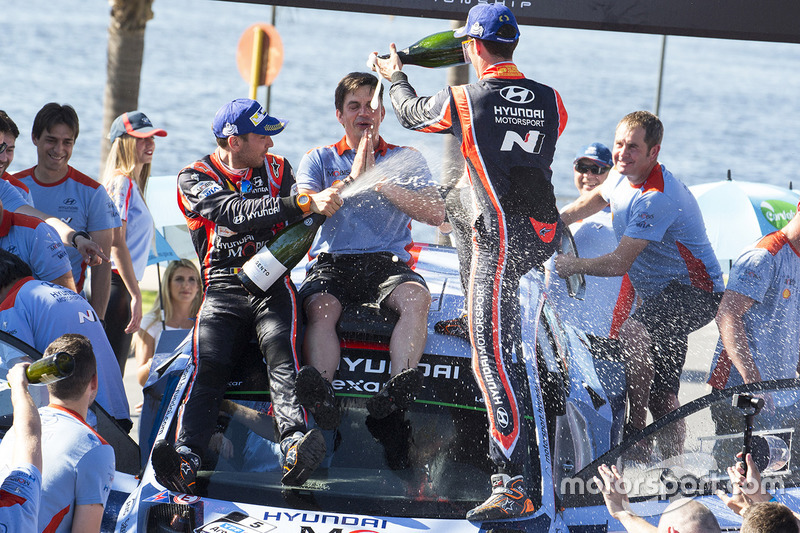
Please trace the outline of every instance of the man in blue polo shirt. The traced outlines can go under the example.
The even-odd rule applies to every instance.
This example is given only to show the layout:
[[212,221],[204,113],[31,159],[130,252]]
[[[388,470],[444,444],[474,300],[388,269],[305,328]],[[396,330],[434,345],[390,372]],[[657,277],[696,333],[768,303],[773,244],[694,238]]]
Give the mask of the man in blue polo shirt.
[[[613,151],[614,169],[603,185],[562,210],[561,217],[568,225],[595,213],[610,205],[614,230],[619,242],[614,250],[598,257],[557,256],[555,264],[558,275],[564,277],[578,273],[594,276],[621,276],[627,273],[642,303],[621,326],[619,336],[625,357],[629,416],[625,430],[629,435],[645,427],[648,407],[656,419],[677,408],[681,374],[688,347],[688,335],[714,319],[724,287],[720,267],[707,236],[701,212],[691,191],[657,161],[664,128],[657,116],[645,111],[638,111],[626,115],[617,126]],[[682,453],[683,433],[677,425],[674,440],[667,444],[666,455]],[[649,444],[645,443],[635,450],[645,462],[649,453]]]
[[[47,384],[51,404],[40,408],[42,443],[42,496],[38,516],[38,527],[34,529],[13,528],[15,532],[39,531],[57,533],[86,532],[98,532],[115,474],[115,457],[113,448],[87,423],[89,408],[98,392],[99,377],[92,343],[86,337],[76,334],[65,334],[53,340],[42,354],[47,357],[63,351],[72,356],[75,367],[69,377]],[[0,463],[5,462],[9,450],[18,443],[23,436],[12,429],[0,443]]]
[[[79,130],[79,122],[76,112],[71,106],[48,102],[36,115],[32,129],[32,140],[37,149],[37,165],[13,175],[30,189],[35,209],[60,219],[77,231],[89,236],[101,247],[106,256],[110,254],[113,229],[121,225],[120,217],[113,203],[100,183],[68,165]],[[109,296],[111,269],[110,263],[102,262],[92,266],[91,287],[91,302],[100,319],[104,319]],[[75,284],[78,290],[82,290],[86,275],[86,266],[80,253],[69,250]]]
[[[798,211],[790,222],[780,230],[767,235],[742,253],[732,266],[727,285],[716,318],[720,334],[708,382],[716,390],[768,380],[790,379],[796,377],[800,358],[800,232],[800,203]],[[781,427],[797,427],[800,423],[800,406],[787,403],[788,394],[768,395],[765,407],[755,421],[758,428]],[[742,410],[719,402],[711,406],[712,416],[717,428],[717,434],[733,433],[742,425]],[[720,459],[728,460],[737,452],[735,444],[739,441],[719,442],[715,451]],[[794,451],[793,461],[800,460],[800,452]]]
[[[313,193],[335,185],[342,180],[358,192],[347,198],[340,210],[325,222],[312,247],[308,274],[299,293],[308,322],[303,347],[305,367],[298,373],[297,388],[299,401],[312,412],[318,425],[324,429],[332,429],[340,421],[331,386],[340,358],[340,346],[336,328],[344,305],[368,303],[382,305],[399,315],[390,340],[391,379],[366,403],[370,414],[376,421],[406,409],[414,398],[422,377],[417,369],[427,338],[427,318],[431,297],[423,278],[410,268],[411,219],[437,226],[444,221],[444,205],[423,156],[412,148],[390,145],[379,135],[379,127],[386,113],[380,98],[374,110],[371,105],[376,87],[382,88],[373,74],[353,72],[342,78],[335,91],[336,117],[345,129],[345,136],[335,144],[313,149],[301,160],[297,177],[298,191]],[[328,391],[325,397],[310,395],[308,391]]]

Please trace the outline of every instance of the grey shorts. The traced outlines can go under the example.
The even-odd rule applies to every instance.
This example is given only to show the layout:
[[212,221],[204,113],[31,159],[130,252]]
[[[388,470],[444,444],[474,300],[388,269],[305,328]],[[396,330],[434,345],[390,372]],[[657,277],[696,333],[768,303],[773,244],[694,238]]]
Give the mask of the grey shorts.
[[667,392],[677,393],[680,386],[680,377],[685,361],[688,348],[688,334],[704,326],[714,319],[722,296],[722,292],[714,293],[673,281],[659,294],[643,301],[642,305],[633,313],[632,318],[644,325],[652,337],[651,352],[655,373],[650,393]]

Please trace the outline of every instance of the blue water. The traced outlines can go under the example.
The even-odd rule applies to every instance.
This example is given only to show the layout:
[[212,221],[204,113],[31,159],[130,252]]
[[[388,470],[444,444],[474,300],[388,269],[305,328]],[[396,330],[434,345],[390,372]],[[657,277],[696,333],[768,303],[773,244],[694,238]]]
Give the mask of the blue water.
[[[660,160],[689,185],[723,179],[730,168],[734,178],[784,185],[791,181],[800,143],[800,45],[669,37],[660,114],[666,129]],[[170,131],[168,138],[158,138],[153,174],[175,174],[185,165],[214,149],[210,121],[218,107],[230,99],[247,95],[248,85],[239,75],[235,63],[236,45],[242,32],[254,22],[270,22],[271,7],[204,0],[154,0],[155,18],[148,23],[139,107],[158,125]],[[3,0],[0,10],[1,89],[0,107],[10,113],[22,131],[12,172],[35,164],[35,151],[28,138],[36,110],[51,100],[74,105],[80,115],[81,130],[71,162],[76,168],[97,176],[99,161],[109,8],[107,0]],[[637,109],[654,109],[661,36],[523,26],[516,60],[524,74],[559,89],[570,115],[553,166],[557,194],[573,196],[571,162],[578,147],[594,140],[611,144],[616,123],[624,114]],[[284,44],[284,67],[273,86],[271,114],[291,120],[288,128],[276,138],[275,152],[286,156],[295,167],[308,149],[337,141],[344,133],[334,114],[333,93],[336,82],[350,70],[364,70],[369,51],[386,51],[391,40],[404,47],[420,37],[450,27],[447,21],[278,7],[276,24]],[[441,137],[402,130],[389,108],[381,132],[389,142],[416,146],[427,156],[435,175],[440,171]],[[406,71],[420,94],[429,94],[446,85],[446,71],[407,67]],[[263,87],[258,99],[266,99]]]

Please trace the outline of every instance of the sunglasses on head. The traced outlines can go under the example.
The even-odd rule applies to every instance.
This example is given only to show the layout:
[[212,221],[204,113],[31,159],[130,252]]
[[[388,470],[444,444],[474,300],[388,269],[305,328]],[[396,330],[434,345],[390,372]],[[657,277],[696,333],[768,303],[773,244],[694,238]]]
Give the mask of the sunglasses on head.
[[587,165],[579,162],[574,165],[574,169],[580,173],[591,173],[597,175],[602,174],[608,171],[611,167],[602,167],[596,164],[592,165]]

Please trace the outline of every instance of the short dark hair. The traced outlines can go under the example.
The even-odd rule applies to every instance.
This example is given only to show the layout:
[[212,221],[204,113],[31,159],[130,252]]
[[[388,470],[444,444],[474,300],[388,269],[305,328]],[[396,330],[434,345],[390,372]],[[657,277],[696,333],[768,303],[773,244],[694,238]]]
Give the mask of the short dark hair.
[[17,126],[12,119],[8,116],[6,112],[0,109],[0,133],[10,133],[15,139],[19,137],[19,130]]
[[36,139],[40,138],[45,130],[49,131],[55,126],[59,124],[64,124],[72,130],[75,139],[77,139],[79,132],[79,122],[77,114],[74,108],[68,104],[60,104],[51,102],[42,107],[36,115],[33,123],[32,132],[32,136]]
[[31,267],[24,262],[17,256],[0,248],[0,288],[3,288],[14,283],[18,280],[26,277],[33,276]]
[[[363,72],[351,72],[340,80],[335,91],[335,108],[342,113],[346,95],[357,90],[363,86],[369,86],[374,87],[378,83],[378,79],[374,74]],[[383,97],[383,84],[380,84],[380,96],[381,102]]]
[[[513,57],[513,54],[519,42],[519,38],[511,42],[506,42],[492,41],[480,39],[481,43],[490,54],[510,61]],[[505,24],[497,31],[497,35],[504,38],[514,38],[517,32],[517,28],[510,24]]]
[[630,129],[637,127],[643,127],[645,135],[644,139],[649,149],[662,142],[664,129],[661,121],[656,115],[647,111],[635,111],[622,118],[617,127],[618,128],[623,125]]
[[64,334],[51,342],[44,353],[45,358],[60,352],[66,352],[72,356],[75,362],[73,373],[66,378],[48,384],[48,392],[56,398],[63,400],[77,400],[83,395],[96,373],[96,360],[91,343],[87,337],[77,334]]
[[796,518],[791,510],[785,505],[775,502],[767,502],[765,503],[758,503],[750,506],[744,515],[742,526],[740,530],[741,533],[798,533],[800,527]]
[[[218,146],[223,149],[229,149],[229,137],[215,137],[216,142]],[[247,134],[235,135],[230,136],[233,137],[238,137],[245,142],[249,142],[251,137],[250,138],[251,133],[245,133]]]

